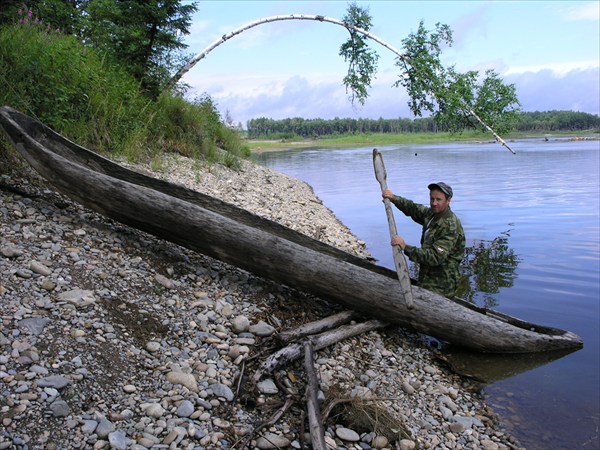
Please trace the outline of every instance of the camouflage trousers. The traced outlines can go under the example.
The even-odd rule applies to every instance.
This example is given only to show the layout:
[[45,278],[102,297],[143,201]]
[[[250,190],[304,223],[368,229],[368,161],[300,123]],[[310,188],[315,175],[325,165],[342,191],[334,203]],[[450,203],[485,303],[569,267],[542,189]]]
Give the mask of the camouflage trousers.
[[428,290],[433,291],[446,297],[451,298],[455,295],[460,277],[459,265],[450,264],[442,266],[432,267],[421,265],[419,268],[419,273],[417,285]]

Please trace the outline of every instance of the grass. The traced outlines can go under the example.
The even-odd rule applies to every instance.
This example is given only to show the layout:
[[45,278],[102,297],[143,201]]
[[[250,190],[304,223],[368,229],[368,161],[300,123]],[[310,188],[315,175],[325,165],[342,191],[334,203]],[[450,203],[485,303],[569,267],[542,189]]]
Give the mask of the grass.
[[[180,92],[165,92],[156,98],[150,98],[140,88],[140,83],[130,75],[123,65],[101,52],[85,46],[74,37],[47,31],[35,26],[15,25],[0,26],[0,105],[7,105],[39,120],[62,135],[83,146],[109,157],[122,157],[132,162],[149,162],[155,167],[160,167],[160,155],[172,153],[223,164],[234,169],[241,167],[241,160],[247,158],[251,152],[242,143],[238,133],[224,125],[215,102],[206,94],[191,101],[185,100]],[[6,149],[7,144],[0,141],[0,152]]]

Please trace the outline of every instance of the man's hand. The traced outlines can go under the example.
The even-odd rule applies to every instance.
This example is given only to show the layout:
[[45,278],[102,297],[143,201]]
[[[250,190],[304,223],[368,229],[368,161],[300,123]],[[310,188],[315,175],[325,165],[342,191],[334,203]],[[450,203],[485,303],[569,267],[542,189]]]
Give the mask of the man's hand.
[[401,249],[404,250],[406,243],[404,239],[401,236],[397,235],[392,238],[391,243],[392,246],[400,246]]
[[393,193],[390,189],[384,189],[382,192],[382,197],[385,198],[392,200],[393,200],[394,196],[395,196]]

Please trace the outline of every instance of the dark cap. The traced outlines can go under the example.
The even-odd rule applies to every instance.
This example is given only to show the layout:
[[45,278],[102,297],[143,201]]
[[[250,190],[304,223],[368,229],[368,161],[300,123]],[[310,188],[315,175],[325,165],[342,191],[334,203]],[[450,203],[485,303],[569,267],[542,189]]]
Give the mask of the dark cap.
[[451,187],[447,184],[443,182],[439,182],[437,183],[433,183],[428,185],[428,190],[437,189],[441,191],[449,197],[453,197],[453,192]]

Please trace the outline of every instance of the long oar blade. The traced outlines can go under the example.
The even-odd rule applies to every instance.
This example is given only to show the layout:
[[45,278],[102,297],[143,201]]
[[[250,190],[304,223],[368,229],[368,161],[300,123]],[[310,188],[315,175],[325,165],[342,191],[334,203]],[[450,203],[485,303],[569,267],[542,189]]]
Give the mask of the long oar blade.
[[[404,255],[399,246],[392,246],[394,262],[401,288],[408,308],[412,309],[414,305],[413,300],[411,284],[407,263]],[[376,179],[379,183],[382,191],[387,189],[386,172],[381,153],[377,149],[373,149],[373,161]],[[384,202],[389,228],[390,238],[397,235],[397,231],[390,200],[384,198]]]

